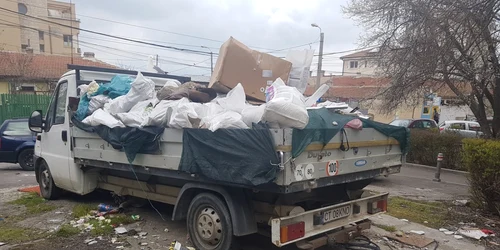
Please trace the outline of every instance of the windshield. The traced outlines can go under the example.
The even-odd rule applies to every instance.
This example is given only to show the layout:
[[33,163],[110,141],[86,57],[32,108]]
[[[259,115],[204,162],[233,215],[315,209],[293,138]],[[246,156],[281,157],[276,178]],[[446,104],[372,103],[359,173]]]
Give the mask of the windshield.
[[406,127],[410,124],[411,120],[405,119],[401,120],[395,120],[390,123],[390,125],[397,126]]

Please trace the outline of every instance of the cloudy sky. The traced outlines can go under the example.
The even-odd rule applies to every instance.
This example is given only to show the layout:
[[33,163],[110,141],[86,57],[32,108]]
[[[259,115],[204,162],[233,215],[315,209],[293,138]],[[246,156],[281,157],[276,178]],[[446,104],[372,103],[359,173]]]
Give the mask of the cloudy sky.
[[[170,0],[166,1],[150,0],[123,0],[117,1],[89,0],[72,0],[76,5],[76,13],[81,22],[81,28],[92,30],[114,35],[185,49],[217,53],[221,44],[231,36],[254,49],[278,56],[285,56],[289,48],[300,49],[312,48],[318,51],[319,45],[319,29],[311,27],[310,23],[317,23],[325,34],[324,52],[335,52],[361,48],[358,39],[362,31],[354,22],[343,15],[341,9],[347,0],[328,1],[324,0],[254,0],[250,1],[240,0]],[[148,55],[159,55],[159,66],[172,74],[210,76],[210,56],[183,52],[133,43],[87,33],[82,31],[80,37],[82,52],[89,51],[95,52],[98,59],[124,67],[128,67],[138,70],[146,70]],[[340,55],[325,56],[323,68],[329,73],[339,74],[341,69]],[[311,68],[315,70],[317,66],[317,56]],[[188,66],[193,64],[198,67]]]

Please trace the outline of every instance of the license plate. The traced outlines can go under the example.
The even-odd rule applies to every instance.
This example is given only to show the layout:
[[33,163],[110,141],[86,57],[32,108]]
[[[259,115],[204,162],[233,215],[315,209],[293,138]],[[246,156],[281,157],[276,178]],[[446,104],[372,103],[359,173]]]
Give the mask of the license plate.
[[350,216],[351,214],[351,207],[352,206],[348,205],[346,206],[345,206],[337,208],[327,211],[323,212],[323,223],[327,223],[333,221],[346,217]]

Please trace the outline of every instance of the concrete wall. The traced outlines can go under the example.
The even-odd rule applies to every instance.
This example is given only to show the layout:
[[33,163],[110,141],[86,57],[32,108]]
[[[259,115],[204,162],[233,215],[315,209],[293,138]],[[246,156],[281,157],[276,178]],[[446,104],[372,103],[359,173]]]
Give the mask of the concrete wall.
[[0,82],[0,94],[8,94],[9,92],[9,84],[6,82]]
[[[13,27],[6,25],[2,24],[0,27],[0,50],[13,51],[21,51],[21,34],[20,36],[21,30],[17,27]],[[7,21],[1,23],[6,23],[19,26],[19,17],[14,14],[10,14],[6,15],[1,15],[3,20]],[[18,5],[16,2],[8,1],[0,1],[0,7],[8,9],[17,12],[18,10]]]
[[[349,59],[344,59],[343,64],[343,75],[346,76],[360,75],[361,76],[374,76],[376,73],[376,62],[366,58],[347,58]],[[353,61],[357,61],[358,63],[358,68],[350,68],[350,62],[352,62]]]
[[[12,13],[1,18],[15,25],[22,25],[30,28],[11,27],[0,24],[0,50],[13,51],[21,52],[22,45],[26,45],[32,48],[34,53],[40,53],[40,45],[44,45],[44,53],[49,54],[56,54],[69,55],[72,53],[71,46],[64,46],[63,35],[71,35],[73,32],[73,53],[76,53],[78,48],[78,38],[79,32],[74,29],[71,33],[71,29],[57,25],[44,22],[35,19]],[[76,18],[75,6],[68,3],[46,0],[18,0],[18,2],[27,6],[27,15],[47,19],[51,21],[78,28],[80,23]],[[71,21],[69,15],[62,17],[49,17],[48,12],[49,8],[59,11],[65,11],[69,12],[70,6],[72,7],[73,21]],[[11,1],[0,1],[0,7],[9,9],[18,13],[18,3]],[[44,32],[43,39],[40,39],[39,30]]]

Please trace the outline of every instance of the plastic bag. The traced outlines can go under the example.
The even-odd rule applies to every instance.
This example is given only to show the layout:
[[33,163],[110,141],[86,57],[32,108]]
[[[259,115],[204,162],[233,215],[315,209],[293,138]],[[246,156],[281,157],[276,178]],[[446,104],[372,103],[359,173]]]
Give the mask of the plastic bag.
[[115,114],[127,112],[136,104],[141,101],[152,99],[155,97],[155,92],[154,88],[155,86],[154,82],[150,79],[146,78],[139,72],[135,80],[132,82],[130,90],[126,95],[118,97],[105,105],[105,110],[111,114]]
[[234,111],[240,114],[246,106],[246,97],[245,92],[243,87],[239,82],[238,85],[232,89],[232,90],[227,93],[226,97],[220,98],[217,99],[218,104],[220,105],[226,110]]
[[88,86],[86,93],[89,98],[93,96],[98,90],[100,88],[99,84],[96,81],[92,81]]
[[304,93],[307,87],[307,83],[309,76],[310,68],[313,60],[314,50],[304,50],[302,51],[289,51],[285,59],[286,60],[292,63],[292,67],[290,73],[288,82],[288,86],[297,88],[298,91],[302,94]]
[[266,121],[273,127],[279,126],[279,128],[294,128],[303,129],[308,124],[309,119],[303,96],[295,87],[286,86],[282,80],[279,77],[266,91],[266,98],[267,102],[264,113],[262,117],[262,121]]
[[90,100],[88,108],[88,114],[91,114],[96,110],[100,108],[103,108],[105,104],[112,100],[108,97],[104,95],[98,95],[90,98]]
[[77,118],[80,122],[81,121],[86,117],[87,117],[89,104],[90,100],[88,96],[85,94],[80,97],[80,99],[77,110],[75,114],[76,120]]
[[116,114],[116,116],[122,123],[128,127],[141,127],[142,124],[148,115],[152,112],[154,105],[156,102],[156,100],[146,100],[148,101],[143,101],[136,104],[129,112]]
[[252,124],[260,122],[264,113],[265,109],[265,104],[263,104],[259,106],[247,105],[247,106],[242,112],[242,120],[247,126],[252,127]]
[[354,119],[350,121],[343,127],[345,127],[357,130],[362,130],[363,128],[363,124],[361,120],[359,119]]
[[80,93],[79,95],[80,97],[86,94],[89,86],[90,85],[84,84],[80,85],[76,88],[80,89]]
[[201,127],[206,128],[213,132],[219,129],[224,128],[235,128],[246,129],[250,128],[242,121],[242,116],[238,113],[234,111],[225,111],[225,112],[218,114],[214,116],[204,118],[201,123]]
[[168,126],[172,128],[179,128],[177,129],[186,128],[199,128],[201,120],[201,118],[205,116],[207,112],[208,107],[204,106],[203,104],[197,103],[187,102],[189,103],[182,103],[173,108],[173,110]]
[[167,127],[171,117],[173,110],[173,108],[182,103],[189,103],[189,101],[186,97],[182,99],[173,101],[169,100],[163,100],[158,103],[144,120],[141,125],[141,127],[150,126],[154,126]]
[[95,126],[104,125],[111,128],[118,127],[125,127],[125,126],[122,122],[118,120],[108,113],[101,109],[98,109],[91,115],[85,118],[82,122],[91,126]]
[[[110,83],[105,85],[103,85],[103,89],[100,89],[100,91],[107,91],[110,98],[114,99],[120,96],[126,95],[130,90],[131,88],[131,83],[133,82],[133,78],[131,76],[125,75],[117,75],[112,78]],[[143,75],[139,72],[139,74]]]

